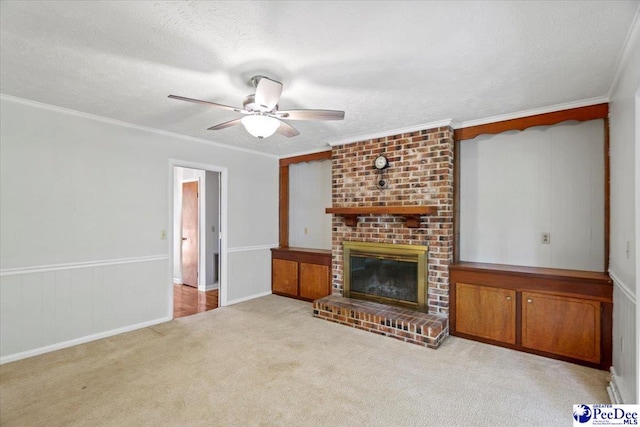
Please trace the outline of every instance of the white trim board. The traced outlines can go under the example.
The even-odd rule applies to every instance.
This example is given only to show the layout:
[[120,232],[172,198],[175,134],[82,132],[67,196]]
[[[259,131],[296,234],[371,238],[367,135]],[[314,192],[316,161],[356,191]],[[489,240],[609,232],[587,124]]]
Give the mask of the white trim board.
[[620,394],[619,389],[617,385],[617,379],[618,377],[614,367],[612,366],[610,369],[610,382],[606,389],[612,404],[622,404],[624,403]]
[[584,107],[609,102],[609,96],[601,96],[577,101],[558,104],[532,109],[462,122],[458,122],[453,119],[449,119],[402,128],[394,129],[367,134],[349,137],[328,142],[331,147],[342,145],[346,145],[367,140],[405,133],[415,132],[421,130],[437,128],[437,127],[450,126],[454,129],[457,129],[515,119],[541,114],[549,113],[574,108]]
[[615,69],[608,87],[608,98],[610,98],[616,88],[624,68],[630,57],[634,52],[631,51],[631,44],[640,30],[640,7],[636,12],[631,26],[623,44],[623,48],[620,53],[615,65]]
[[263,245],[249,246],[242,247],[228,248],[227,251],[229,253],[234,253],[250,251],[263,250],[270,250],[270,249],[278,247],[278,244],[271,244],[267,245]]
[[608,272],[613,281],[614,281],[614,285],[618,287],[627,298],[634,304],[636,304],[636,296],[634,291],[632,290],[622,281],[619,278],[614,272],[610,271]]
[[135,124],[123,121],[82,112],[39,102],[16,97],[0,93],[0,98],[8,101],[56,112],[63,113],[96,121],[122,127],[139,130],[152,133],[210,145],[231,150],[244,152],[272,158],[278,158],[279,156],[249,149],[198,138],[150,127]]
[[65,263],[46,265],[34,266],[15,268],[9,268],[0,270],[0,277],[45,272],[75,269],[117,265],[133,263],[159,261],[168,260],[170,255],[152,255],[150,256],[146,256],[92,261],[71,263]]
[[[462,122],[454,122],[453,118],[439,121],[406,127],[379,131],[374,133],[357,135],[338,139],[328,143],[329,148],[388,136],[445,126],[450,126],[455,129],[473,126],[552,112],[602,103],[609,102],[609,95],[599,97],[523,111]],[[149,127],[139,125],[82,112],[24,99],[0,93],[0,99],[48,110],[68,114],[118,126],[144,131],[210,145],[231,150],[239,151],[278,159],[300,155],[309,154],[328,150],[325,146],[294,154],[283,154],[277,155],[193,137]],[[615,84],[612,80],[610,93]]]
[[388,136],[414,132],[422,130],[454,125],[452,119],[446,119],[439,121],[406,127],[387,130],[383,130],[373,133],[348,137],[329,142],[330,147],[341,145],[345,145]]
[[232,305],[244,302],[272,294],[272,291],[268,291],[264,292],[237,299],[230,301],[227,302],[227,305]]
[[577,108],[600,104],[609,102],[609,96],[602,96],[573,102],[565,103],[544,107],[506,114],[479,119],[462,122],[457,122],[453,124],[454,129],[457,129],[481,125],[515,119],[541,114],[556,112],[568,109]]
[[209,291],[219,289],[219,283],[217,282],[215,283],[206,285],[205,290],[205,291]]
[[74,339],[22,352],[13,354],[0,358],[0,365],[58,350],[101,339],[120,334],[166,322],[172,320],[172,316],[170,317],[165,317],[145,322],[111,330]]
[[331,147],[328,143],[326,146],[319,147],[314,149],[307,150],[299,152],[292,153],[281,155],[278,157],[281,159],[289,158],[290,157],[294,157],[312,154],[329,151],[331,151]]

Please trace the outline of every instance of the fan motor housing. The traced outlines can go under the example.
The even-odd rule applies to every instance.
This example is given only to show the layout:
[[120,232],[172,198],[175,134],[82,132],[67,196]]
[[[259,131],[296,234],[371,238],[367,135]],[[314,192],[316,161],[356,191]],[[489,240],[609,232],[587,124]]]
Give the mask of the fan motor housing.
[[253,112],[253,111],[269,113],[272,113],[278,110],[278,106],[277,104],[271,111],[264,111],[266,110],[260,108],[260,105],[255,102],[255,94],[250,94],[244,99],[243,103],[243,107],[245,110]]

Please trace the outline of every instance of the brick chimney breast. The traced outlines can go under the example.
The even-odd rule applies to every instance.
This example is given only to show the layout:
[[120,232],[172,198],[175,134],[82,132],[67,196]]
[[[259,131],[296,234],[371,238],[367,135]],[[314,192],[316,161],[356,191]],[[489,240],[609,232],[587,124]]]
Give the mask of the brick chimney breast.
[[[342,241],[353,241],[423,245],[428,247],[428,313],[449,314],[449,287],[448,266],[453,260],[453,248],[454,240],[453,217],[454,187],[453,180],[454,148],[453,129],[449,126],[378,138],[339,146],[332,147],[332,207],[342,207],[435,205],[438,209],[436,214],[421,217],[420,228],[408,228],[402,217],[391,215],[369,215],[361,217],[357,225],[353,227],[346,226],[343,217],[334,214],[332,221],[333,294],[343,294],[343,264]],[[376,185],[378,174],[373,167],[374,158],[382,154],[388,158],[390,167],[384,171],[388,187],[381,190]]]

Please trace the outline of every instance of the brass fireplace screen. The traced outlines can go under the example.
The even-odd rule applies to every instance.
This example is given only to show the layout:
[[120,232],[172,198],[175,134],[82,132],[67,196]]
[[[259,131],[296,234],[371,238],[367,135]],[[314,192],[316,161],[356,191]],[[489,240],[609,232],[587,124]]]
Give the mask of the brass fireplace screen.
[[363,299],[427,312],[427,256],[428,250],[427,246],[382,243],[356,242],[348,242],[343,242],[344,275],[343,292],[345,297]]

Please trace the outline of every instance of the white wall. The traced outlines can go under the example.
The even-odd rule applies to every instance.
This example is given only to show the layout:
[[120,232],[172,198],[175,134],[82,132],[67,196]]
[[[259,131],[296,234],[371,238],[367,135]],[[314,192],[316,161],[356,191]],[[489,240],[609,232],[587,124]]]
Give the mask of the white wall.
[[289,246],[294,247],[321,249],[331,249],[331,215],[325,214],[325,209],[332,206],[331,175],[331,160],[324,160],[305,163],[298,163],[289,165]]
[[[278,203],[278,158],[233,149],[45,106],[2,96],[0,107],[0,288],[2,304],[0,314],[0,361],[4,362],[123,330],[170,319],[172,295],[170,252],[170,239],[160,240],[161,229],[169,231],[172,193],[170,159],[220,166],[228,170],[228,232],[226,237],[230,263],[236,266],[228,272],[228,302],[249,298],[270,292],[269,247],[277,245]],[[251,278],[241,272],[252,271]]]
[[[461,185],[460,194],[460,258],[465,261],[596,271],[604,271],[604,132],[602,119],[585,122],[566,122],[555,126],[531,128],[521,132],[508,132],[495,135],[485,135],[461,143],[460,156]],[[550,244],[541,244],[542,232],[551,232]]]
[[611,200],[610,262],[609,271],[614,281],[613,365],[614,374],[612,379],[619,391],[624,403],[638,403],[638,383],[639,367],[637,301],[637,278],[640,273],[640,257],[637,252],[638,234],[640,230],[640,157],[638,151],[640,147],[640,119],[638,95],[640,88],[640,22],[636,15],[635,24],[628,40],[623,60],[610,97],[610,151],[611,173]]

